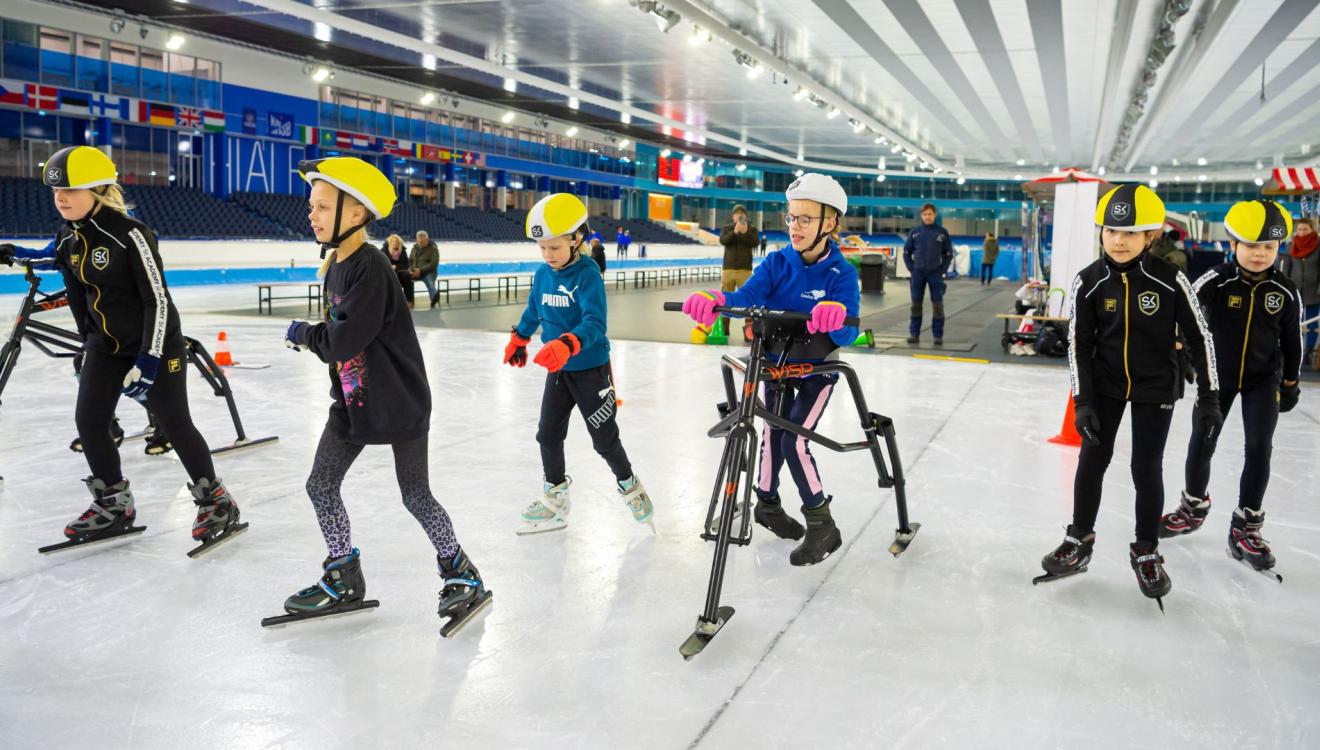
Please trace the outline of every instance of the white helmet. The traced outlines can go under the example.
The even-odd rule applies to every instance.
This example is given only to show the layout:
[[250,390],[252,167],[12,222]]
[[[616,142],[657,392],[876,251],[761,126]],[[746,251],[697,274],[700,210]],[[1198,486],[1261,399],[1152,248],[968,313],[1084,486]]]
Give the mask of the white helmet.
[[806,173],[790,184],[785,193],[787,200],[811,200],[835,208],[841,215],[846,213],[848,206],[848,197],[841,185],[831,177],[818,173]]

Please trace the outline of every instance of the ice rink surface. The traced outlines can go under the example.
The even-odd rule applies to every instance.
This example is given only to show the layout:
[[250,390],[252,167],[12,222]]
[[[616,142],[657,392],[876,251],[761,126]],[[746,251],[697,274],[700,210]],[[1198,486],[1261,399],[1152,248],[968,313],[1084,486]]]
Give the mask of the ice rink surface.
[[[399,501],[389,449],[367,449],[343,488],[375,611],[268,631],[257,625],[297,589],[315,582],[325,550],[303,485],[329,401],[326,367],[281,345],[288,315],[235,321],[212,315],[240,291],[196,289],[179,292],[185,332],[211,347],[223,327],[240,362],[272,366],[229,373],[249,435],[279,434],[278,444],[216,459],[250,526],[248,533],[205,557],[188,559],[193,504],[177,495],[187,479],[176,459],[144,457],[140,440],[121,448],[146,534],[86,549],[38,555],[88,503],[83,457],[72,453],[74,380],[70,366],[27,347],[5,392],[0,421],[0,746],[7,748],[488,748],[853,747],[857,748],[1318,747],[1320,729],[1320,392],[1306,387],[1299,408],[1279,419],[1265,529],[1286,580],[1279,584],[1227,558],[1225,539],[1242,461],[1240,412],[1229,415],[1210,487],[1216,505],[1202,531],[1161,545],[1173,586],[1165,614],[1140,594],[1126,557],[1133,521],[1126,424],[1105,487],[1095,558],[1086,575],[1035,587],[1029,583],[1069,519],[1076,450],[1045,443],[1058,428],[1068,385],[1060,368],[964,364],[850,353],[873,409],[894,418],[907,474],[910,512],[923,529],[900,559],[887,553],[895,525],[892,491],[878,489],[868,456],[815,450],[845,546],[818,567],[792,568],[787,543],[758,528],[751,546],[732,550],[723,597],[738,613],[701,655],[686,663],[677,652],[703,605],[713,546],[699,539],[720,445],[707,437],[720,393],[717,348],[616,340],[613,355],[624,444],[655,502],[658,536],[631,521],[577,417],[567,446],[575,506],[566,532],[515,537],[518,511],[539,493],[541,476],[534,434],[544,373],[501,366],[505,335],[435,329],[420,331],[432,386],[431,483],[496,598],[486,615],[451,640],[438,637],[434,551]],[[214,446],[234,438],[224,406],[193,376],[190,401],[199,426]],[[1190,399],[1179,405],[1165,458],[1167,509],[1175,507],[1190,426]],[[847,393],[839,390],[819,429],[849,441],[860,435]],[[119,414],[129,430],[144,422],[136,404],[123,403]],[[7,332],[18,298],[3,297],[0,318]],[[657,311],[657,325],[684,325],[678,317]],[[785,473],[786,507],[799,510]]]

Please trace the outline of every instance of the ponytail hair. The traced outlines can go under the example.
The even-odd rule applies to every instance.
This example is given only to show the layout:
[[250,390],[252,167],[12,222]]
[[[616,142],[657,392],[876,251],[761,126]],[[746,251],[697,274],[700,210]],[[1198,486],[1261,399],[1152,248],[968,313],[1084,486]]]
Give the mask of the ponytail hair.
[[126,216],[135,207],[127,202],[121,187],[115,183],[107,184],[90,189],[94,202],[100,207],[107,208]]

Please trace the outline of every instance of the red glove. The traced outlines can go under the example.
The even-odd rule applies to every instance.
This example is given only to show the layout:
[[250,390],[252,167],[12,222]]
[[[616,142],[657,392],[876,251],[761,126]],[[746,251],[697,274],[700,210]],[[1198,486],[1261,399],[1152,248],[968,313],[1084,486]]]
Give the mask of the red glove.
[[515,326],[511,331],[511,335],[509,343],[505,346],[503,362],[515,367],[524,367],[527,362],[527,351],[526,346],[530,340],[519,335]]
[[535,363],[544,367],[551,373],[560,371],[571,357],[579,353],[581,349],[580,341],[572,334],[565,334],[543,346],[538,352],[534,359]]

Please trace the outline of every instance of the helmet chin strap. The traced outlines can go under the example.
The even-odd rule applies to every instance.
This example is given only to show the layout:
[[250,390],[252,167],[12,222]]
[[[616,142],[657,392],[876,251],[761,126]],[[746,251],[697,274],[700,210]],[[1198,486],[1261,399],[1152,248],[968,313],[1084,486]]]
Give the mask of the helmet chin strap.
[[819,244],[822,238],[826,236],[824,225],[825,218],[823,210],[822,212],[821,223],[816,235],[808,249],[797,251],[800,257],[804,257],[806,253],[813,252]]
[[[321,244],[320,259],[324,260],[328,251],[337,249],[341,243],[357,231],[365,227],[370,222],[367,221],[347,229],[333,236],[329,242]],[[339,227],[342,218],[346,195],[341,189],[337,199],[333,227]]]

